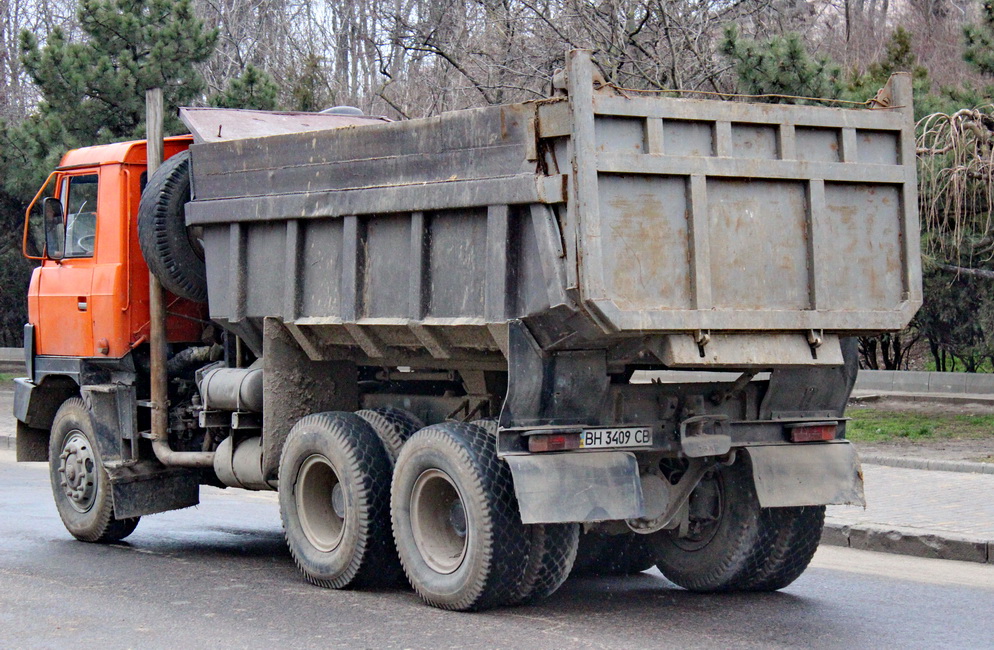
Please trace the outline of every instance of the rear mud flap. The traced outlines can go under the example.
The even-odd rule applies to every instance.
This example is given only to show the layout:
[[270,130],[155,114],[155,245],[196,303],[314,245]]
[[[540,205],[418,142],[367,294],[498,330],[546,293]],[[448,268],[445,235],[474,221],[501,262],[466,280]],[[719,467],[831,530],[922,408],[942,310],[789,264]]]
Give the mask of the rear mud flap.
[[762,507],[787,507],[841,504],[865,506],[862,471],[854,446],[847,442],[840,443],[757,446],[748,447],[748,453],[751,460],[757,496]]
[[591,522],[637,518],[643,515],[643,498],[636,459],[633,454],[620,452],[592,452],[586,453],[548,454],[504,457],[510,467],[523,523]]

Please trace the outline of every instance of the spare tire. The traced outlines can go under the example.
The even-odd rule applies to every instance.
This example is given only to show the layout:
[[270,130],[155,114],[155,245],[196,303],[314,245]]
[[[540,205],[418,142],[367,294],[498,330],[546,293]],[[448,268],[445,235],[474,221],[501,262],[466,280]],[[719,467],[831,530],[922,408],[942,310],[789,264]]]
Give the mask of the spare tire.
[[189,151],[184,151],[169,158],[151,175],[142,193],[138,214],[138,228],[139,244],[148,267],[164,288],[177,296],[197,302],[207,302],[207,283],[203,247],[198,237],[185,225],[185,206],[191,199],[190,166]]

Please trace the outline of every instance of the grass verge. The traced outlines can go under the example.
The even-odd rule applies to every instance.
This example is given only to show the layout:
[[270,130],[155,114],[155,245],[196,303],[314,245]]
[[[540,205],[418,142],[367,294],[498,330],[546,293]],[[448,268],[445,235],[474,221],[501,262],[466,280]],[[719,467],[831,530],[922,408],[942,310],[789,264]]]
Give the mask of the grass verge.
[[849,409],[846,415],[853,419],[847,424],[846,437],[854,442],[881,442],[907,440],[921,441],[937,439],[976,439],[994,437],[994,414],[976,415],[920,414],[869,409]]

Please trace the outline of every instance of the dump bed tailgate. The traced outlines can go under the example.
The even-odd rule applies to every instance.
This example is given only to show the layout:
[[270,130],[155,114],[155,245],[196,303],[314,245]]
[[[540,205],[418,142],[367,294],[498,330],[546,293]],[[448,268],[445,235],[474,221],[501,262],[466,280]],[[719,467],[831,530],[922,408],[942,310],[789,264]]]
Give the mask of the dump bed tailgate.
[[[916,186],[914,126],[909,80],[896,75],[881,97],[891,107],[878,110],[677,99],[570,83],[568,116],[561,104],[540,109],[543,135],[554,139],[563,125],[570,123],[570,156],[575,176],[570,191],[567,243],[575,246],[581,299],[608,331],[826,331],[852,333],[902,329],[922,302]],[[573,68],[576,79],[588,78],[584,71]]]

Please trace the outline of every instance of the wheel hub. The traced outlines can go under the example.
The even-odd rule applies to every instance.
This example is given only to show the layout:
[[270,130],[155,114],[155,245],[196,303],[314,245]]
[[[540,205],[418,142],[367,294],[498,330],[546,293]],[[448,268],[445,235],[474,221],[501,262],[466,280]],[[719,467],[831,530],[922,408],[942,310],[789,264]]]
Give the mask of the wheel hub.
[[71,506],[79,512],[84,513],[92,508],[96,495],[96,477],[97,468],[96,459],[89,441],[80,430],[72,430],[65,440],[60,455],[59,472],[62,478],[60,484]]
[[431,569],[442,574],[451,574],[459,568],[465,558],[470,539],[470,535],[464,504],[457,487],[446,473],[437,469],[429,469],[422,473],[415,482],[411,494],[410,507],[412,531],[417,548],[422,558]]
[[722,497],[722,481],[720,473],[712,471],[705,475],[692,494],[689,503],[688,523],[685,533],[674,540],[676,545],[688,551],[695,551],[705,547],[712,539],[716,533],[723,517],[726,505]]
[[299,471],[294,496],[296,503],[299,521],[305,537],[318,551],[327,552],[335,550],[341,542],[346,528],[347,496],[336,472],[330,461],[324,456],[315,454],[305,459]]

